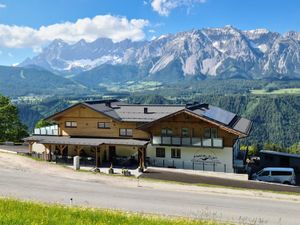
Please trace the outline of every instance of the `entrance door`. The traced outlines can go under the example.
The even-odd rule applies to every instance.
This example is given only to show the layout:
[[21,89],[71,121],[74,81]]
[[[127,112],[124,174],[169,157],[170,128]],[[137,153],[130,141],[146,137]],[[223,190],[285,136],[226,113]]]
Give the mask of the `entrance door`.
[[113,162],[116,156],[116,147],[114,146],[109,146],[109,161],[112,162]]

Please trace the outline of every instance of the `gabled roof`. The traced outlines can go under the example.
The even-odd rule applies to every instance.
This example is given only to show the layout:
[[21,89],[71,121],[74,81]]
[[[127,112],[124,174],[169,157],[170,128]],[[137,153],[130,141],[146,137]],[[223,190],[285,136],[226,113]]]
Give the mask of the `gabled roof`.
[[81,102],[83,103],[78,103],[71,106],[62,111],[56,113],[46,118],[46,120],[50,120],[61,115],[62,114],[71,109],[81,105],[91,109],[96,112],[103,114],[113,119],[118,120],[120,121],[121,119],[116,113],[114,109],[111,108],[104,103],[99,103],[85,102]]
[[[235,123],[232,125],[226,125],[220,122],[207,117],[202,115],[198,112],[197,111],[195,112],[188,109],[183,109],[179,111],[159,119],[143,125],[139,127],[139,129],[146,130],[150,127],[157,123],[158,123],[166,119],[173,117],[182,113],[185,113],[192,116],[219,127],[222,129],[239,136],[240,137],[245,137],[249,134],[251,127],[251,123],[248,119],[248,122],[243,124],[245,126],[240,126],[244,129],[237,130],[235,125],[237,123]],[[241,118],[239,116],[237,119],[238,122]],[[242,118],[243,120],[247,120],[243,118]]]
[[252,126],[252,122],[233,113],[212,105],[195,103],[186,105],[152,105],[130,104],[126,104],[117,100],[102,100],[98,101],[88,101],[76,104],[45,119],[52,119],[60,115],[66,111],[79,105],[82,105],[118,121],[146,123],[140,127],[142,129],[151,126],[152,124],[175,115],[182,112],[188,113],[199,118],[222,128],[238,135],[241,137],[247,136],[250,132]]

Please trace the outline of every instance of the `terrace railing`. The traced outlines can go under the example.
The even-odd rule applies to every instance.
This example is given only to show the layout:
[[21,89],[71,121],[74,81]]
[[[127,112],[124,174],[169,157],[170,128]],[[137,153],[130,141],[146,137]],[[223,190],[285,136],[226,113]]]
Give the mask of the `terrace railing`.
[[49,126],[40,128],[35,128],[33,134],[35,135],[39,135],[54,136],[58,136],[59,134],[59,132],[58,125],[51,125],[53,126]]
[[159,167],[170,168],[186,169],[193,170],[211,171],[218,172],[231,172],[233,168],[230,168],[231,165],[221,163],[217,162],[210,162],[212,163],[193,161],[194,160],[186,161],[178,159],[174,160],[168,159],[160,159],[156,158],[154,159],[149,159],[147,162],[147,166]]

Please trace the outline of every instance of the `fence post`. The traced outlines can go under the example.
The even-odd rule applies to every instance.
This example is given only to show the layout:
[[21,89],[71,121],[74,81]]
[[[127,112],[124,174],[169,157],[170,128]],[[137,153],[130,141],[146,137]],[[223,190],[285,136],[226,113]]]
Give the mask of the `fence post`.
[[194,162],[193,160],[193,166],[192,164],[193,167],[193,171],[194,169]]
[[174,161],[174,159],[172,164],[174,165],[172,165],[174,169],[175,166]]
[[213,170],[215,173],[215,163],[213,163]]
[[182,161],[182,167],[184,170],[184,161]]
[[163,167],[165,167],[165,163],[163,158]]
[[203,171],[205,171],[205,166],[203,161]]
[[226,164],[224,164],[224,171],[226,174]]

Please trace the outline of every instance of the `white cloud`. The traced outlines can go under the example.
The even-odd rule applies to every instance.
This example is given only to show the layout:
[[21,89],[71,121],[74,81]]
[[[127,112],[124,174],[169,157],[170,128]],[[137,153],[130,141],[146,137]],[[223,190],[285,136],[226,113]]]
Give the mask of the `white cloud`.
[[207,2],[205,1],[207,0],[152,0],[151,5],[154,11],[158,12],[159,14],[163,16],[167,16],[170,14],[171,10],[175,9],[175,8],[184,6],[188,8],[188,10],[196,4],[203,3]]
[[4,5],[6,4],[0,3],[0,10],[2,8],[6,8],[8,6]]
[[78,19],[75,23],[67,22],[55,24],[47,26],[43,26],[38,29],[24,26],[13,26],[2,24],[0,24],[0,46],[12,48],[32,48],[36,51],[40,50],[41,46],[55,39],[61,39],[69,43],[73,43],[79,41],[80,39],[84,39],[89,42],[101,37],[111,38],[115,42],[121,41],[125,39],[130,39],[134,41],[145,39],[144,27],[150,23],[146,20],[142,19],[134,19],[128,20],[127,18],[123,17],[108,15],[99,15],[92,18],[88,18]]

